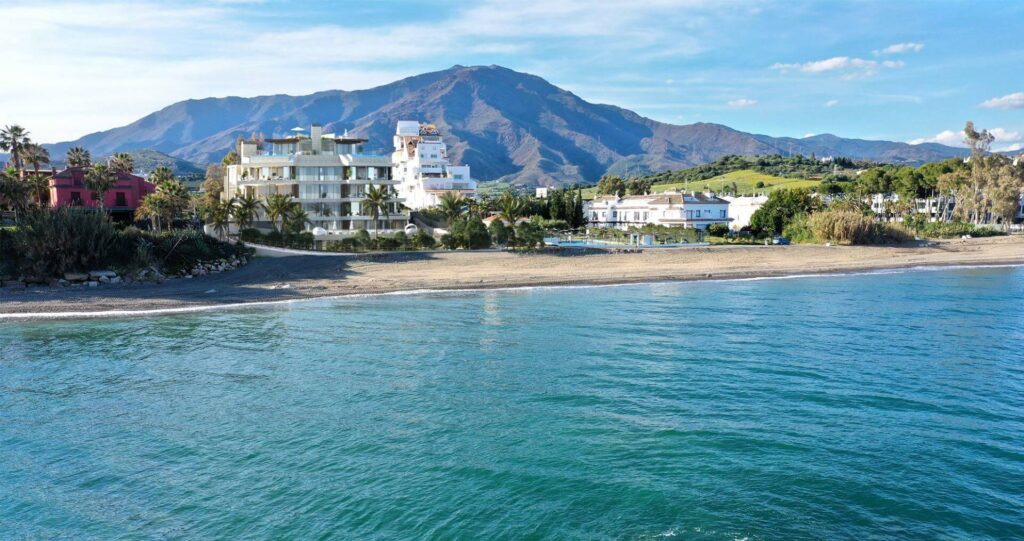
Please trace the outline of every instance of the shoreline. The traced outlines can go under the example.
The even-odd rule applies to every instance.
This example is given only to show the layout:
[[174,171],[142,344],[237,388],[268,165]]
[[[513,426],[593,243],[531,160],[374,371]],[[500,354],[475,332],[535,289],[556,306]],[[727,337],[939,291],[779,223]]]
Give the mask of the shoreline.
[[256,259],[245,267],[224,273],[142,286],[75,290],[40,288],[18,292],[0,291],[0,323],[14,321],[140,317],[280,305],[306,300],[378,295],[414,294],[566,287],[590,287],[695,281],[728,281],[793,278],[900,271],[1024,266],[1024,237],[996,237],[966,241],[943,241],[930,246],[898,246],[872,247],[799,245],[790,247],[730,246],[650,249],[639,254],[588,253],[518,254],[503,252],[392,253],[326,258],[307,256]]

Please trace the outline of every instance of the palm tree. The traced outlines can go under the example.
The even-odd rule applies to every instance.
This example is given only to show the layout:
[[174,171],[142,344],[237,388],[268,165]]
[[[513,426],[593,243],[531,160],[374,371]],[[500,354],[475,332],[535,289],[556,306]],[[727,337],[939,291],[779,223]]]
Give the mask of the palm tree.
[[38,144],[34,143],[29,143],[24,145],[21,151],[22,153],[22,158],[25,163],[32,165],[34,171],[38,173],[41,165],[48,165],[50,162],[49,152],[45,148]]
[[16,170],[12,168],[5,171],[0,171],[0,204],[4,207],[12,209],[15,213],[16,217],[25,212],[28,207],[29,201],[29,185],[23,182],[18,178]]
[[[263,204],[265,211],[273,226],[279,233],[283,228],[285,219],[293,202],[290,195],[282,194],[274,194],[268,196]],[[279,230],[277,226],[278,219],[282,221],[282,226]]]
[[66,156],[66,167],[78,167],[82,168],[91,166],[91,155],[87,150],[81,147],[72,147],[68,149]]
[[159,194],[155,193],[147,194],[140,202],[134,213],[134,217],[136,221],[147,219],[151,220],[157,231],[161,231],[161,218],[163,211],[164,203]]
[[232,216],[238,224],[239,230],[250,228],[263,206],[262,202],[254,194],[240,194],[234,198],[234,204],[232,210]]
[[106,166],[101,164],[97,164],[88,171],[85,176],[85,185],[93,194],[98,202],[98,208],[103,212],[105,194],[117,184],[118,178],[117,173],[111,170]]
[[284,217],[284,221],[282,225],[282,229],[292,230],[294,232],[300,232],[303,227],[307,224],[312,224],[307,211],[300,204],[296,202],[291,205],[289,210]]
[[187,188],[180,182],[176,180],[172,177],[162,180],[157,187],[155,192],[159,197],[160,206],[158,207],[161,212],[161,219],[165,220],[169,225],[173,224],[173,220],[181,215],[189,207],[191,200]]
[[0,130],[0,150],[9,151],[12,157],[14,166],[17,171],[20,179],[23,169],[23,164],[22,151],[25,145],[32,143],[28,136],[29,132],[20,126],[16,125],[9,125]]
[[159,185],[166,181],[174,180],[174,175],[173,170],[166,166],[160,166],[151,171],[147,179],[147,180],[155,185]]
[[134,170],[134,159],[129,153],[116,153],[108,161],[108,167],[112,170],[119,173],[131,174]]
[[499,212],[498,216],[510,226],[515,227],[516,221],[523,209],[524,205],[522,199],[512,191],[508,190],[501,195],[497,202]]
[[391,187],[383,184],[378,186],[368,185],[363,202],[364,210],[368,212],[373,221],[375,237],[379,236],[378,223],[378,219],[382,213],[387,221],[389,216],[388,207],[388,203],[391,197]]
[[223,238],[227,233],[230,223],[231,213],[233,206],[233,201],[217,201],[208,212],[208,217],[212,226],[220,238]]
[[39,173],[40,167],[42,165],[50,163],[49,153],[45,148],[38,144],[34,143],[28,143],[23,146],[22,151],[22,158],[24,162],[32,165],[34,174],[30,176],[27,180],[35,193],[37,202],[41,207],[45,198],[44,193],[48,190],[49,186],[48,179]]
[[47,196],[50,185],[50,176],[42,173],[31,173],[22,181],[25,185],[26,189],[34,195],[38,206],[43,207],[48,200]]
[[456,192],[446,192],[440,198],[440,209],[447,222],[449,227],[466,211],[466,203],[462,195]]

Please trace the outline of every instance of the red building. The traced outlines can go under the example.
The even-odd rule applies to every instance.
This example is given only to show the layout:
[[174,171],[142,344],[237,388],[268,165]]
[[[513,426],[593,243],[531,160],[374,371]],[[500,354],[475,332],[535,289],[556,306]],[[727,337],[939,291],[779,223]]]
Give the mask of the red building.
[[[93,195],[86,186],[85,177],[89,168],[72,167],[54,174],[50,181],[50,205],[55,207],[60,206],[73,206],[96,207],[97,203]],[[117,173],[118,178],[116,185],[105,194],[104,207],[113,214],[129,217],[139,205],[142,199],[147,195],[155,191],[155,185],[138,176],[125,173]]]

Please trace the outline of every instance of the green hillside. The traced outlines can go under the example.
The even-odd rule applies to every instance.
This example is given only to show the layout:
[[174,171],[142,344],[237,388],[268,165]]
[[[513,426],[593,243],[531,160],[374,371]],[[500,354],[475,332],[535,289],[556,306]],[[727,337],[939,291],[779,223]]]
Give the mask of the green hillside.
[[[651,190],[654,194],[670,190],[695,191],[702,191],[706,188],[716,192],[732,192],[734,182],[737,192],[741,194],[765,193],[784,188],[811,188],[817,186],[822,181],[782,177],[765,174],[750,170],[738,170],[706,179],[652,185]],[[583,190],[584,199],[593,199],[597,194],[597,187],[592,187]],[[759,182],[764,184],[762,188],[757,187]]]

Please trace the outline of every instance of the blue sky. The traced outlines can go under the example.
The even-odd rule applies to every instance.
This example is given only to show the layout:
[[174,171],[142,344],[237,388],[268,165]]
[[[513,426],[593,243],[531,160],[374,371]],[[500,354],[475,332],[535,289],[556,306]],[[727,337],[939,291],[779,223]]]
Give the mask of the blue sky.
[[54,142],[125,124],[178,100],[212,96],[310,93],[316,90],[365,88],[454,65],[497,64],[540,76],[591,101],[618,105],[669,123],[717,122],[750,132],[799,137],[827,132],[847,137],[955,144],[966,119],[996,131],[998,149],[1024,146],[1024,2],[866,2],[814,2],[762,0],[652,0],[648,1],[548,0],[298,2],[237,0],[134,3],[17,1],[0,4],[0,51],[4,51],[4,82],[0,87],[0,124],[18,123],[27,127],[38,141]]

